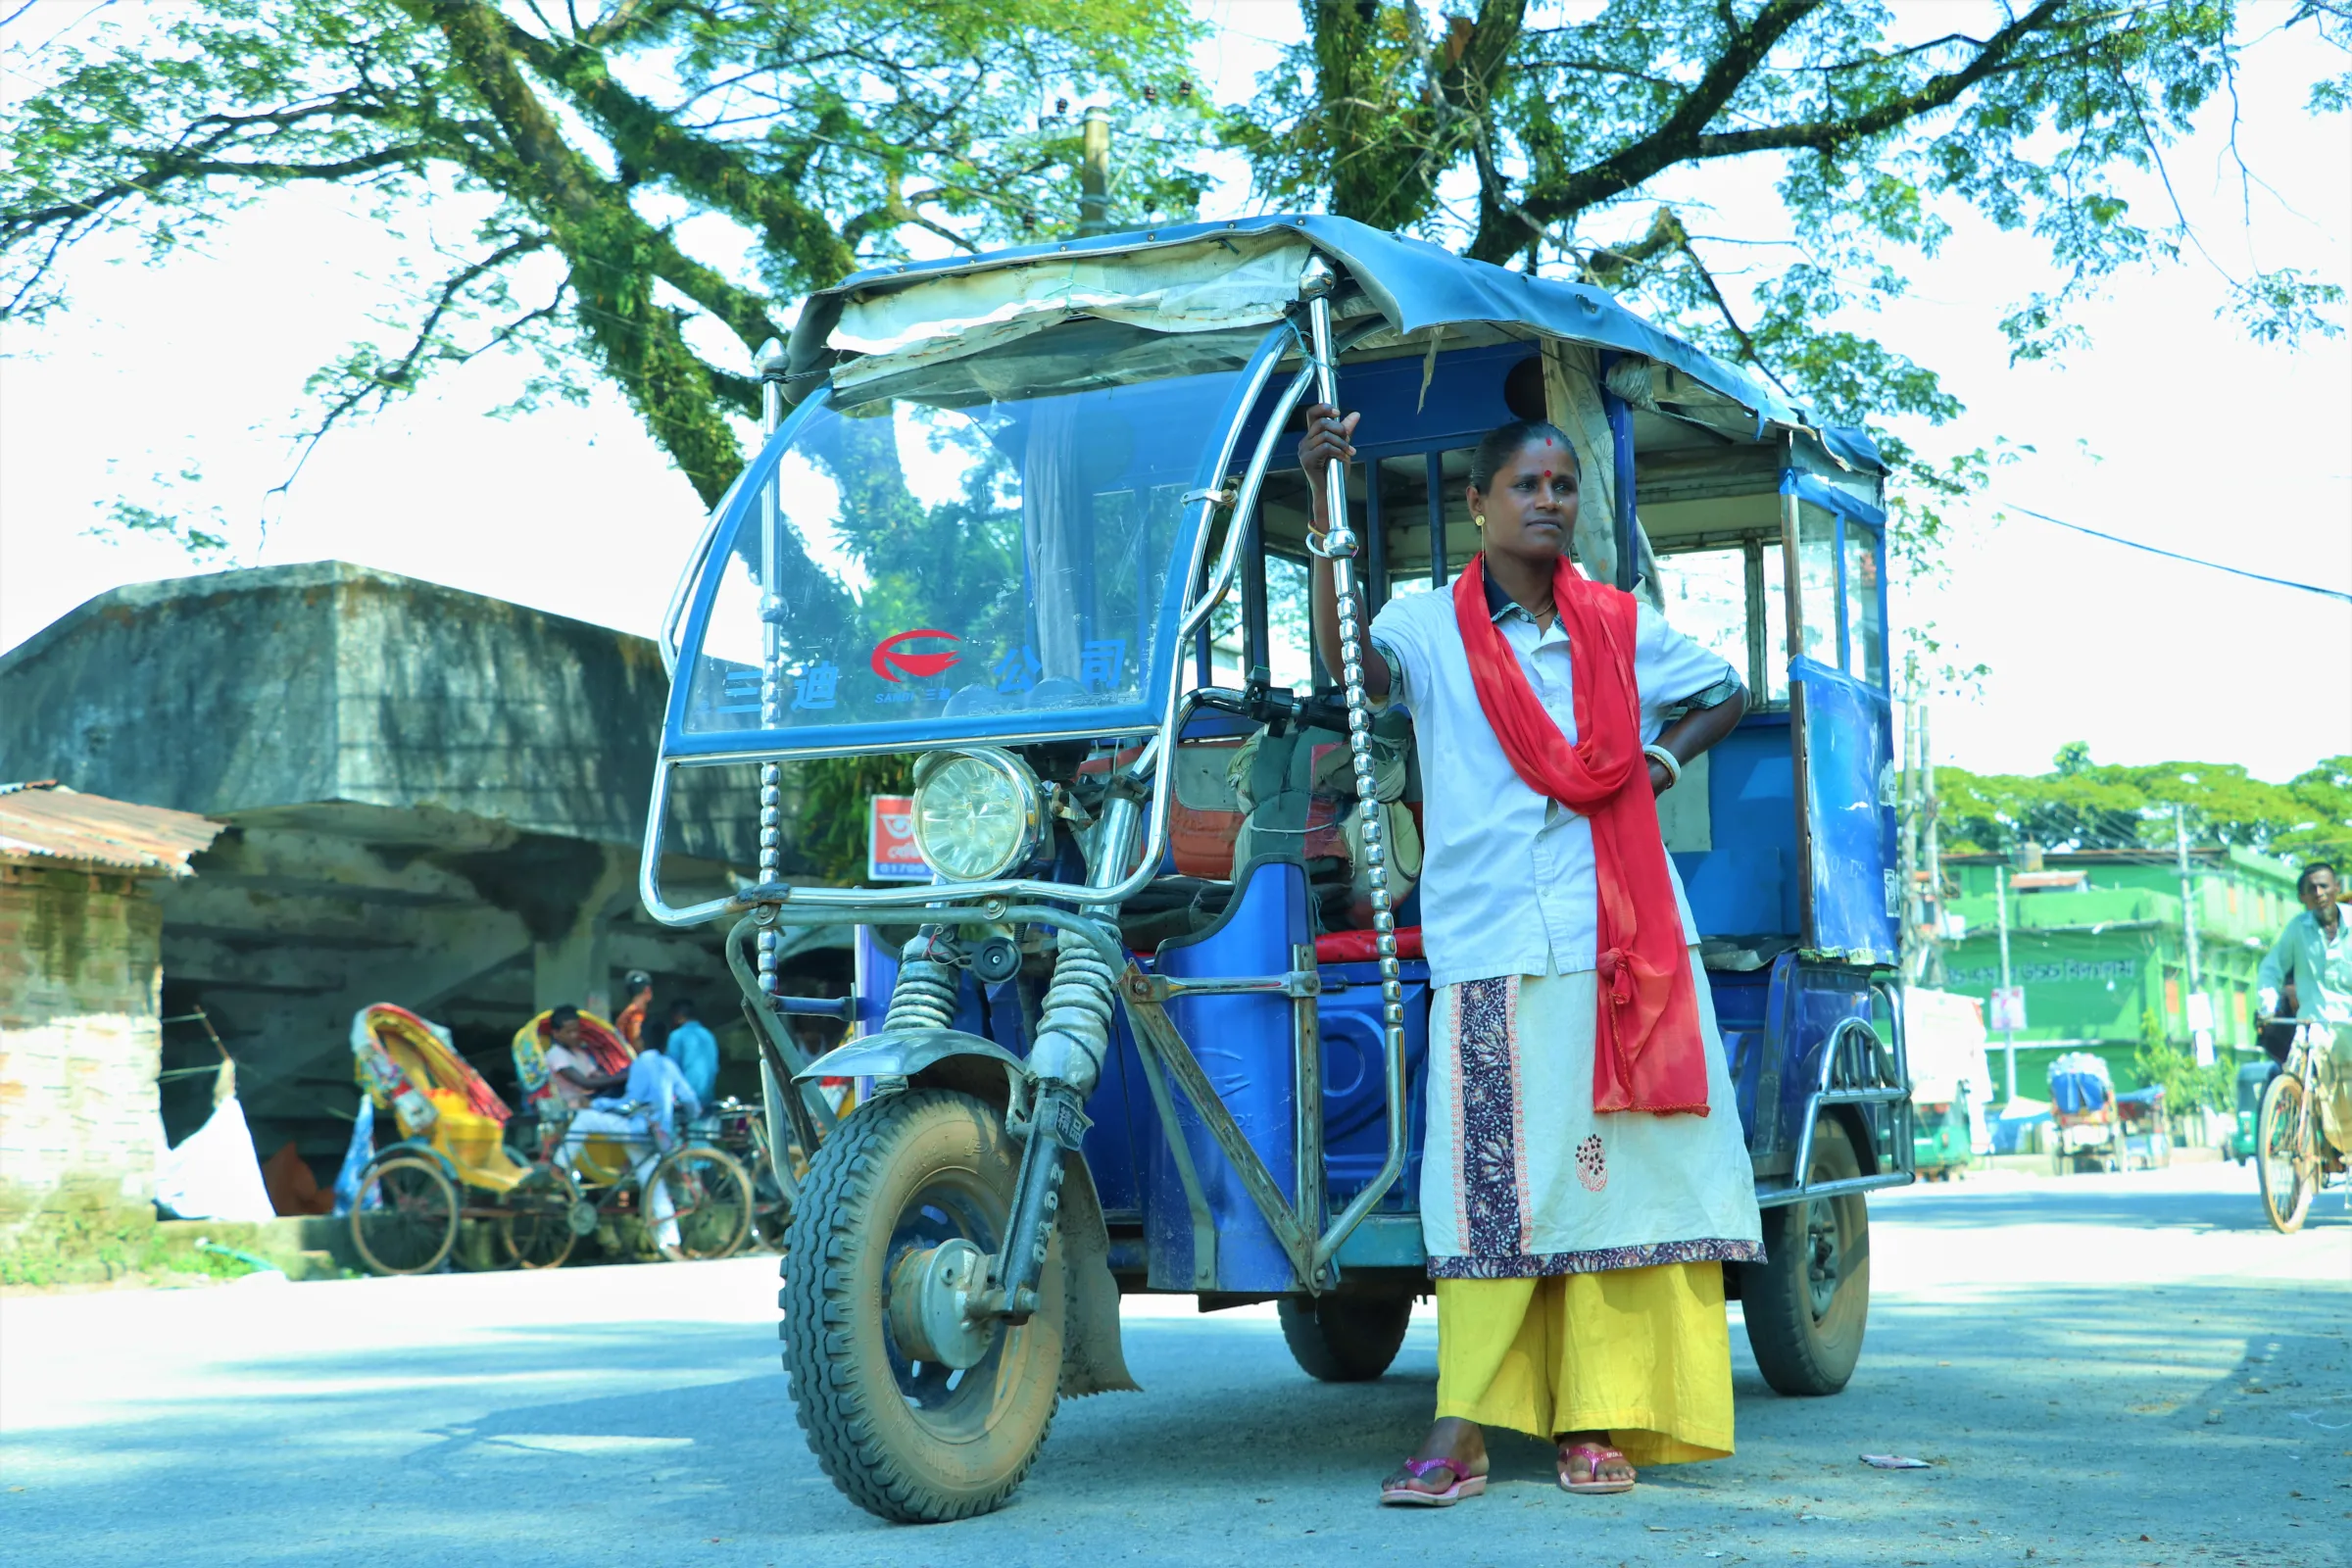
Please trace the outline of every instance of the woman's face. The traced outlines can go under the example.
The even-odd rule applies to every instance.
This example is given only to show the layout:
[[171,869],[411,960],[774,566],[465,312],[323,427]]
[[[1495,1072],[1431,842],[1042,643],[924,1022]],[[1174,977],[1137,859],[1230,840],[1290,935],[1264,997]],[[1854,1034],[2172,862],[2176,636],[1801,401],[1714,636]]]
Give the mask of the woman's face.
[[1490,487],[1483,492],[1473,484],[1466,494],[1473,514],[1484,516],[1483,546],[1492,553],[1546,564],[1567,552],[1579,510],[1579,479],[1573,456],[1552,438],[1539,436],[1525,445],[1494,473]]

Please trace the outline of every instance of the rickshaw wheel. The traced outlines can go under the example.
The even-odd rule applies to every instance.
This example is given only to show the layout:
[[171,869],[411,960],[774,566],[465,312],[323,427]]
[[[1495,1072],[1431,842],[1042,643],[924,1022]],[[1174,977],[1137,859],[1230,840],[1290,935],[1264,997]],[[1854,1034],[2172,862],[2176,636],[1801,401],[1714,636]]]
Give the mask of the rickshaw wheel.
[[377,1158],[363,1171],[350,1220],[355,1247],[369,1269],[379,1275],[411,1275],[432,1272],[447,1260],[459,1235],[459,1192],[435,1161],[414,1152],[393,1152]]
[[659,1242],[660,1229],[649,1210],[640,1217],[663,1257],[676,1262],[723,1258],[742,1249],[748,1239],[753,1215],[753,1183],[744,1166],[729,1153],[710,1145],[689,1144],[673,1151],[660,1162],[646,1188],[649,1193],[659,1186],[669,1193],[678,1241],[669,1245]]
[[1281,1298],[1277,1308],[1285,1340],[1298,1367],[1316,1380],[1331,1382],[1359,1382],[1377,1379],[1387,1370],[1399,1349],[1408,1327],[1412,1304],[1411,1294]]
[[2263,1091],[2257,1122],[2254,1157],[2267,1219],[2278,1231],[2289,1235],[2301,1229],[2316,1193],[2316,1158],[2304,1136],[2310,1120],[2304,1109],[2305,1096],[2302,1080],[2283,1073],[2270,1081]]
[[504,1198],[496,1226],[503,1255],[512,1266],[528,1271],[559,1267],[567,1259],[578,1238],[572,1211],[582,1199],[574,1180],[558,1165],[535,1165]]
[[[1785,1396],[1829,1396],[1842,1391],[1858,1362],[1866,1328],[1869,1291],[1868,1217],[1863,1194],[1847,1194],[1804,1200],[1763,1211],[1766,1261],[1741,1265],[1740,1297],[1748,1341],[1766,1382]],[[1859,1161],[1843,1124],[1827,1114],[1816,1121],[1809,1179],[1820,1184],[1860,1176]]]
[[[1026,1324],[964,1323],[942,1293],[971,1283],[971,1265],[1002,1250],[1013,1200],[1020,1153],[996,1109],[967,1094],[928,1089],[886,1095],[860,1105],[821,1144],[796,1205],[782,1266],[784,1357],[798,1415],[811,1449],[841,1492],[868,1512],[898,1522],[941,1522],[980,1515],[1002,1506],[1018,1488],[1047,1437],[1058,1400],[1065,1302],[1060,1245],[1052,1246],[1037,1285],[1039,1308]],[[929,1331],[947,1338],[937,1348],[918,1338]]]

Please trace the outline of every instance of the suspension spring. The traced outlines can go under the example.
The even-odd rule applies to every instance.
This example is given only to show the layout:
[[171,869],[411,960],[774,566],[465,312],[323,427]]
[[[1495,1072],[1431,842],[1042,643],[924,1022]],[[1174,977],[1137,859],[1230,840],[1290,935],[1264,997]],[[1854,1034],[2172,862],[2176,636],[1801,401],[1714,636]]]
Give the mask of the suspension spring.
[[902,963],[884,1025],[886,1032],[906,1029],[944,1029],[951,1026],[956,1006],[961,976],[956,966],[931,956],[933,933],[926,927],[903,949]]
[[1086,1095],[1098,1080],[1106,1050],[1114,1005],[1114,972],[1090,941],[1066,933],[1059,939],[1054,979],[1045,996],[1038,1032],[1041,1047],[1058,1035],[1084,1056],[1083,1064],[1065,1048],[1046,1050],[1039,1064],[1041,1072],[1064,1079]]

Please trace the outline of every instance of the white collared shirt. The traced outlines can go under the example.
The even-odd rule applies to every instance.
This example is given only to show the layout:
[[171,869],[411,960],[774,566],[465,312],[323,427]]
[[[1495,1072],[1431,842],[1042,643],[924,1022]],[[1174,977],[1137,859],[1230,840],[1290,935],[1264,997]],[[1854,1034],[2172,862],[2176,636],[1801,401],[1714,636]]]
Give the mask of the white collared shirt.
[[[1596,881],[1590,820],[1530,788],[1515,772],[1479,703],[1449,590],[1392,599],[1373,621],[1371,642],[1388,660],[1393,677],[1390,699],[1412,713],[1422,779],[1424,860],[1419,888],[1424,945],[1433,987],[1511,974],[1574,973],[1596,966]],[[1675,630],[1647,605],[1640,606],[1635,662],[1644,745],[1662,731],[1665,710],[1739,683],[1730,663]],[[1548,629],[1489,583],[1489,607],[1537,697],[1571,744],[1577,737],[1569,640],[1556,617]],[[1668,861],[1687,945],[1699,940],[1681,882]]]

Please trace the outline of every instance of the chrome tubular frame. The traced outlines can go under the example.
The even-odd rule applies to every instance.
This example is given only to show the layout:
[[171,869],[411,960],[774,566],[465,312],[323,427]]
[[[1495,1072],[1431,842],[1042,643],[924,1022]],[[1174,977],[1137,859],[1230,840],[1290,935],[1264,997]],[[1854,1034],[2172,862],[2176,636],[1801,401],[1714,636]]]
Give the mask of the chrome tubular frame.
[[[1863,1018],[1849,1017],[1839,1022],[1824,1043],[1814,1088],[1807,1094],[1789,1186],[1757,1191],[1757,1202],[1764,1206],[1912,1184],[1907,1052],[1899,1001],[1884,984],[1873,982],[1872,990],[1889,1000],[1891,1046]],[[1818,1118],[1825,1106],[1841,1105],[1888,1105],[1893,1123],[1895,1169],[1817,1184],[1810,1180],[1810,1159]],[[1863,1075],[1839,1070],[1848,1046],[1857,1047],[1871,1066]],[[1890,1058],[1892,1083],[1877,1064],[1883,1054]]]
[[[685,927],[777,904],[835,910],[838,922],[853,923],[852,908],[877,907],[896,912],[928,906],[952,906],[971,901],[1060,900],[1102,905],[1123,904],[1155,876],[1166,850],[1175,738],[1191,709],[1183,680],[1171,680],[1163,721],[1130,770],[1133,777],[1151,771],[1146,853],[1134,873],[1107,886],[1086,886],[1008,877],[980,883],[878,889],[810,888],[776,881],[763,864],[761,881],[729,896],[676,907],[663,899],[658,871],[666,834],[666,814],[673,774],[683,763],[667,758],[658,761],[641,851],[639,892],[646,910],[662,925]],[[1214,489],[1196,498],[1204,509],[1192,559],[1185,564],[1188,582],[1198,581],[1214,510],[1230,501],[1237,518],[1253,506],[1274,452],[1279,426],[1306,386],[1304,371],[1268,423],[1240,485],[1230,497]],[[1205,617],[1232,580],[1241,528],[1230,529],[1213,594],[1205,592],[1184,610],[1167,656],[1181,665],[1184,637]],[[1224,434],[1214,472],[1226,473],[1243,429],[1272,376],[1280,355],[1269,353],[1260,360],[1234,420]]]

